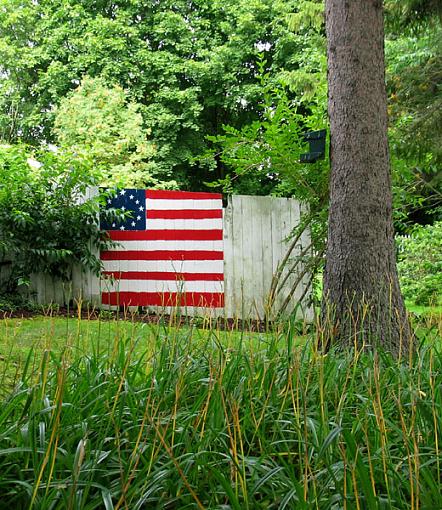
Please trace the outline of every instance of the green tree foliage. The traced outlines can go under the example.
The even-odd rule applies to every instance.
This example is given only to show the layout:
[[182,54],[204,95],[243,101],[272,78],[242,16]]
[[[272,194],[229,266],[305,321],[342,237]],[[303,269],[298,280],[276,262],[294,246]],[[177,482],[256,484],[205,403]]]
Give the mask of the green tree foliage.
[[56,107],[65,96],[78,85],[84,76],[101,77],[108,83],[118,84],[128,91],[130,101],[140,104],[145,128],[151,129],[156,151],[153,157],[164,180],[175,179],[182,185],[195,187],[208,177],[208,169],[214,170],[214,178],[223,177],[226,170],[221,164],[201,158],[208,145],[205,135],[219,135],[222,123],[239,127],[256,117],[256,104],[263,97],[255,78],[257,54],[266,48],[269,69],[273,76],[299,69],[299,57],[306,45],[305,38],[296,36],[288,27],[289,15],[297,11],[297,0],[198,0],[194,2],[183,0],[142,0],[135,2],[120,1],[52,0],[37,2],[30,0],[0,0],[0,131],[6,140],[23,140],[30,143],[54,140],[53,125]]
[[390,132],[396,188],[396,209],[399,213],[402,229],[407,228],[405,224],[416,222],[427,223],[441,217],[442,181],[441,167],[442,161],[442,140],[441,136],[442,114],[442,28],[441,22],[442,4],[431,0],[391,0],[387,3],[388,25],[389,31],[386,42],[387,66],[387,78],[389,94]]
[[[303,134],[309,131],[325,129],[327,125],[326,110],[326,95],[325,72],[322,80],[318,80],[313,88],[309,86],[311,77],[306,69],[291,73],[293,78],[305,75],[304,83],[308,85],[301,88],[299,82],[295,82],[299,88],[295,98],[286,81],[274,85],[267,70],[267,62],[262,58],[258,65],[260,86],[263,92],[263,100],[257,106],[259,113],[258,119],[238,129],[231,126],[224,126],[224,134],[211,138],[216,147],[217,155],[226,166],[232,169],[232,173],[211,185],[222,185],[224,191],[240,193],[269,194],[295,197],[303,203],[304,209],[300,223],[293,226],[292,241],[285,257],[275,273],[270,290],[271,297],[276,294],[285,265],[290,265],[292,274],[299,271],[299,263],[310,270],[312,283],[316,271],[322,266],[326,231],[328,184],[328,157],[311,164],[300,163],[301,154],[309,152],[309,146],[304,140]],[[294,248],[305,229],[310,231],[311,244],[295,255]],[[287,299],[282,306],[281,312],[288,304]],[[317,59],[325,64],[326,59]],[[295,286],[300,284],[297,278]]]
[[326,201],[328,173],[326,160],[311,164],[300,164],[301,153],[308,152],[309,148],[303,138],[303,134],[308,131],[326,128],[326,115],[325,104],[321,96],[310,97],[310,91],[307,95],[310,101],[289,99],[290,91],[284,85],[274,86],[268,81],[269,75],[265,71],[266,63],[264,59],[259,65],[264,100],[257,105],[260,111],[259,119],[239,129],[229,126],[224,126],[224,134],[210,139],[218,146],[220,160],[233,169],[233,174],[213,184],[223,186],[225,191],[246,192],[251,186],[250,180],[258,178],[254,194],[273,194],[283,196],[293,196],[313,207],[319,206],[324,207]]
[[108,246],[108,242],[97,229],[97,220],[100,197],[85,199],[86,189],[97,182],[97,176],[90,170],[90,163],[79,157],[48,151],[41,151],[34,156],[25,148],[20,146],[0,145],[0,263],[9,268],[9,280],[3,284],[2,290],[13,290],[21,283],[27,282],[31,273],[40,271],[64,279],[70,279],[72,264],[78,263],[82,268],[99,272],[100,263],[96,256],[97,250]]
[[102,176],[100,184],[108,186],[172,187],[176,186],[176,181],[162,182],[157,178],[158,168],[153,159],[155,149],[152,143],[147,141],[150,131],[144,128],[139,105],[127,102],[126,92],[119,86],[108,87],[101,78],[92,78],[86,77],[75,91],[62,99],[55,115],[54,128],[57,144],[71,152],[87,154]]
[[431,17],[440,17],[442,20],[442,3],[438,0],[386,0],[387,14],[396,27],[403,26],[401,27],[417,26],[421,24],[426,24]]
[[[289,87],[287,94],[297,107],[297,113],[309,117],[309,101],[326,102],[323,2],[319,0],[195,0],[130,1],[116,0],[0,0],[0,138],[9,141],[18,140],[33,144],[56,141],[54,123],[60,103],[87,77],[100,79],[109,87],[121,86],[127,95],[127,105],[136,104],[143,119],[142,129],[149,137],[148,152],[155,146],[154,152],[128,166],[147,169],[149,175],[161,182],[176,181],[180,187],[199,189],[203,182],[222,180],[232,173],[232,164],[225,159],[205,157],[212,144],[205,136],[221,136],[224,124],[238,130],[261,118],[264,92],[257,77],[260,53],[265,52],[267,80],[276,88],[282,83]],[[385,0],[388,18],[387,51],[396,224],[403,231],[414,221],[433,222],[440,194],[440,175],[440,103],[441,35],[438,0]],[[236,191],[269,193],[274,189],[275,182],[249,173],[235,180]],[[133,149],[126,152],[136,159],[137,151]]]
[[256,84],[260,89],[262,97],[256,104],[256,118],[239,128],[233,125],[223,125],[224,134],[211,138],[220,150],[218,156],[225,166],[232,169],[232,174],[219,181],[228,191],[247,192],[255,174],[254,194],[272,194],[296,197],[316,209],[317,204],[324,206],[327,192],[327,162],[313,165],[300,164],[300,154],[309,150],[303,139],[303,132],[327,128],[326,104],[327,100],[326,65],[323,5],[321,1],[303,0],[291,6],[293,10],[285,18],[291,31],[292,53],[286,56],[286,65],[278,73],[273,72],[268,54],[259,54],[256,65]]

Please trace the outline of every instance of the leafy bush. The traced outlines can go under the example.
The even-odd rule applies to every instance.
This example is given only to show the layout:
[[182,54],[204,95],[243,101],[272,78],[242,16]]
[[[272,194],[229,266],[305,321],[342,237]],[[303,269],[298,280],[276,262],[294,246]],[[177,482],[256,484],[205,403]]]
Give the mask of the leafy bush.
[[398,268],[400,276],[403,294],[405,299],[409,300],[418,305],[436,304],[441,299],[442,279],[442,220],[432,225],[416,228],[410,237],[398,237],[399,259]]
[[9,279],[3,286],[3,291],[14,291],[18,285],[29,282],[30,273],[41,272],[55,276],[65,280],[69,280],[73,263],[79,264],[82,268],[99,272],[100,262],[96,255],[99,249],[106,247],[110,242],[97,230],[97,221],[100,201],[105,198],[100,196],[85,198],[88,188],[96,183],[96,177],[87,161],[83,158],[47,150],[38,152],[33,157],[25,146],[0,145],[0,264],[9,267]]
[[41,307],[28,299],[24,296],[19,293],[9,294],[0,293],[0,313],[7,313],[14,312],[18,310],[23,311],[33,312],[37,312],[41,311]]
[[100,185],[126,187],[135,186],[147,186],[155,188],[177,188],[177,183],[169,177],[165,180],[161,169],[153,159],[156,152],[155,145],[149,140],[150,130],[143,128],[143,121],[139,104],[129,102],[126,92],[118,86],[109,87],[102,78],[85,77],[79,87],[69,95],[62,99],[55,116],[55,131],[58,145],[68,148],[68,150],[87,154],[96,169],[100,171]]

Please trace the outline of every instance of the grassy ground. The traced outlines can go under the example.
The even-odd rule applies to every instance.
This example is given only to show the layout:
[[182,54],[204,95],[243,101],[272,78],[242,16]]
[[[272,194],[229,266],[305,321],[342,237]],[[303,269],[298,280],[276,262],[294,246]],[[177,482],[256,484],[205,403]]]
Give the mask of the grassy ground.
[[258,334],[116,321],[89,321],[61,318],[6,319],[0,323],[0,388],[0,508],[67,509],[290,509],[441,509],[442,357],[440,346],[441,322],[436,314],[420,318],[418,354],[395,360],[382,353],[359,352],[319,354],[310,338],[299,338],[288,328],[269,334]]
[[[178,336],[187,338],[189,342],[205,343],[208,337],[213,337],[215,332],[216,338],[225,348],[230,349],[242,342],[258,347],[261,343],[269,341],[269,336],[264,333],[256,333],[248,331],[224,331],[220,329],[212,330],[209,323],[198,328],[190,325],[175,327],[167,320],[157,323],[144,323],[131,320],[86,320],[73,317],[63,317],[48,315],[37,315],[30,318],[0,319],[0,377],[3,373],[3,381],[9,381],[0,388],[0,395],[14,386],[20,378],[25,367],[32,373],[38,372],[41,360],[45,352],[60,357],[66,349],[76,357],[91,355],[112,356],[120,341],[128,338],[132,340],[137,354],[148,352],[158,340],[165,337],[172,338]],[[302,337],[296,337],[294,341],[301,342]]]
[[406,305],[409,312],[419,315],[426,316],[432,316],[436,317],[438,316],[442,316],[442,305],[434,306],[430,306],[416,305],[413,303],[407,303]]

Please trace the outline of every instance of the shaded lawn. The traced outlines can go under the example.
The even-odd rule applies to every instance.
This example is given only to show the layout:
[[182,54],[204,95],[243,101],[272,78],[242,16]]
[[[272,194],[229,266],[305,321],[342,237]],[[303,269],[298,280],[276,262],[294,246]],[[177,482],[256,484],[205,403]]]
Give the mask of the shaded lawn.
[[[19,380],[26,366],[29,373],[38,373],[44,352],[56,359],[66,350],[70,351],[70,358],[75,359],[86,355],[106,355],[113,358],[122,341],[127,340],[133,344],[134,352],[145,355],[154,350],[158,342],[183,339],[189,342],[189,346],[193,343],[205,344],[208,340],[227,349],[232,349],[243,343],[259,349],[260,345],[269,341],[269,335],[265,333],[258,333],[247,331],[227,331],[219,329],[198,328],[194,326],[184,326],[176,327],[166,322],[148,323],[126,320],[90,320],[67,317],[47,316],[35,316],[30,318],[5,318],[0,321],[0,379],[3,383],[0,394],[8,393]],[[297,341],[301,342],[303,338],[299,337]]]
[[[149,345],[160,338],[181,335],[189,337],[189,341],[205,341],[208,336],[212,336],[222,345],[228,348],[235,348],[239,343],[244,342],[258,348],[262,342],[268,342],[271,335],[242,330],[225,331],[218,328],[212,329],[207,325],[199,328],[188,325],[174,326],[166,320],[155,323],[149,323],[111,318],[110,320],[90,320],[73,317],[64,317],[48,315],[37,315],[30,318],[0,319],[0,361],[4,362],[10,359],[21,364],[28,357],[31,349],[37,357],[45,350],[57,353],[68,347],[77,352],[79,356],[91,353],[111,352],[117,339],[131,338],[136,340],[136,349],[143,352],[149,349]],[[427,330],[435,330],[438,337],[442,332],[442,307],[417,306],[407,303],[407,308],[415,320],[415,326],[419,336]],[[285,340],[287,324],[282,326],[276,333],[281,342]],[[307,336],[305,327],[304,336],[297,336],[294,341],[303,344]]]
[[259,342],[267,338],[267,333],[258,333],[245,330],[226,331],[219,328],[198,327],[187,325],[176,327],[166,322],[149,323],[126,320],[91,320],[52,316],[36,316],[29,318],[6,318],[0,321],[0,352],[4,356],[6,352],[19,352],[27,354],[27,350],[31,347],[59,351],[67,346],[77,348],[82,354],[96,350],[108,350],[115,340],[123,337],[136,338],[141,349],[147,348],[151,339],[163,335],[189,335],[198,339],[203,339],[210,335],[215,335],[224,346],[230,347],[240,341],[253,342]]
[[[0,379],[3,383],[0,394],[5,394],[18,382],[25,367],[31,373],[37,373],[43,356],[46,351],[51,357],[57,357],[67,349],[72,359],[91,354],[113,356],[118,349],[122,339],[131,339],[135,353],[146,354],[154,349],[158,342],[176,340],[184,338],[190,345],[195,343],[205,344],[208,340],[229,350],[237,349],[242,344],[254,351],[258,351],[276,338],[276,343],[281,347],[285,346],[290,336],[292,344],[304,345],[310,335],[299,336],[287,335],[287,324],[281,326],[280,330],[273,334],[234,330],[226,331],[218,328],[202,327],[187,325],[176,327],[166,320],[154,323],[112,319],[108,320],[90,320],[73,317],[64,317],[48,315],[37,315],[30,318],[5,318],[0,321]],[[434,337],[439,342],[442,335],[442,307],[432,307],[406,305],[412,315],[418,339]]]
[[406,305],[408,311],[415,314],[425,316],[429,316],[438,317],[440,320],[442,317],[442,305],[432,306],[417,305],[412,303],[407,302]]

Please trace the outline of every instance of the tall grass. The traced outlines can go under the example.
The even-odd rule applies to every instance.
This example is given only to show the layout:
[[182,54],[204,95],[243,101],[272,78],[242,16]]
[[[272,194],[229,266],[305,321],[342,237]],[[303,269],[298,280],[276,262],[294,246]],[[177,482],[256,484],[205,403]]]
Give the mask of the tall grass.
[[[178,329],[160,324],[153,329],[118,327],[111,329],[103,322],[101,346],[82,354],[74,340],[59,353],[51,349],[50,337],[41,357],[33,349],[13,376],[14,385],[2,399],[0,409],[0,508],[35,509],[236,509],[442,509],[441,481],[442,393],[442,354],[437,340],[426,337],[414,355],[398,361],[383,353],[357,352],[320,354],[311,340],[300,344],[291,329],[255,336],[251,342],[240,333],[227,333],[214,328],[204,331],[193,328]],[[3,385],[11,385],[11,370],[3,372]]]

